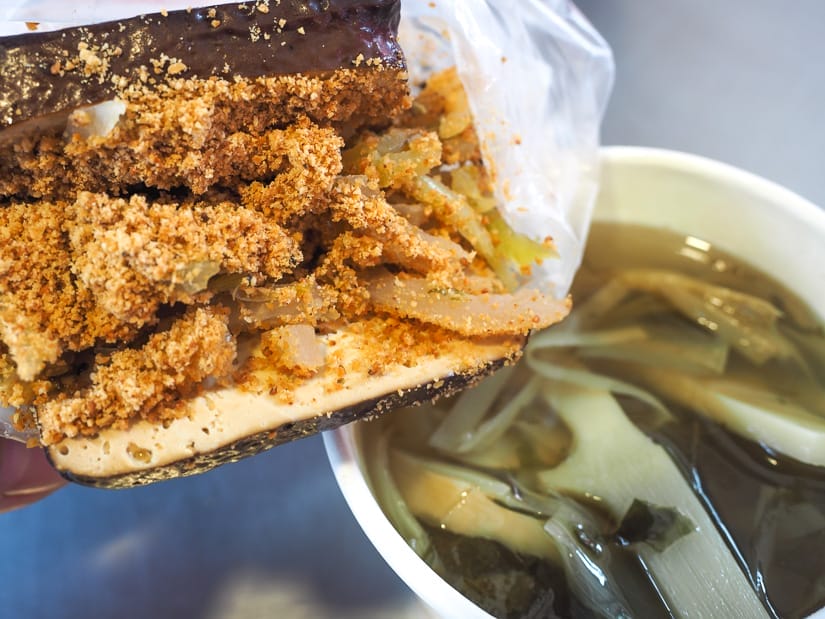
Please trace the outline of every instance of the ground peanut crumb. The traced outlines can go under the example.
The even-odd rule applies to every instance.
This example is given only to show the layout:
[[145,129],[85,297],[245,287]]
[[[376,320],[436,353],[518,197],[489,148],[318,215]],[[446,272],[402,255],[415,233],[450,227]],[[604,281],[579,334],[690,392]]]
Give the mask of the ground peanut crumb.
[[168,75],[176,75],[181,73],[187,70],[187,66],[181,62],[174,62],[168,66],[167,71]]
[[[136,414],[155,422],[180,415],[179,403],[182,396],[193,393],[206,377],[223,378],[229,375],[236,352],[234,342],[228,329],[228,312],[218,307],[192,308],[182,317],[174,322],[169,330],[154,334],[142,348],[121,350],[112,354],[108,363],[100,366],[91,374],[91,386],[68,397],[57,398],[38,407],[38,419],[48,428],[62,428],[64,435],[95,434],[103,427],[127,427],[131,416]],[[44,437],[46,444],[61,440],[63,435],[54,431]]]
[[[250,79],[237,76],[185,77],[186,60],[162,54],[127,75],[109,75],[109,60],[124,50],[89,40],[49,67],[52,74],[80,70],[86,77],[112,79],[124,108],[106,135],[46,131],[0,147],[0,367],[0,404],[35,408],[46,444],[73,436],[92,436],[104,428],[125,429],[138,418],[161,424],[186,414],[181,402],[221,384],[269,394],[289,403],[302,382],[323,374],[329,392],[356,388],[353,376],[380,376],[392,363],[411,366],[424,355],[436,356],[446,342],[468,342],[466,365],[472,367],[472,337],[490,337],[484,317],[458,316],[460,328],[433,322],[415,308],[436,299],[502,293],[502,286],[454,223],[464,202],[450,199],[448,165],[480,164],[472,130],[442,141],[434,130],[445,104],[444,97],[425,93],[423,114],[403,113],[410,103],[402,73],[360,53],[349,68],[310,75],[280,75]],[[375,297],[375,281],[394,281],[398,287],[419,290],[404,311]],[[318,343],[325,334],[359,333],[368,344],[355,357],[332,337],[326,351]],[[91,128],[99,121],[95,105],[71,112],[71,128]],[[270,4],[260,0],[250,10],[266,13]],[[213,28],[220,25],[215,8],[208,10]],[[263,34],[253,26],[249,34],[255,41]],[[521,322],[507,336],[522,336]],[[257,352],[240,354],[257,342]],[[384,132],[393,119],[401,126]]]

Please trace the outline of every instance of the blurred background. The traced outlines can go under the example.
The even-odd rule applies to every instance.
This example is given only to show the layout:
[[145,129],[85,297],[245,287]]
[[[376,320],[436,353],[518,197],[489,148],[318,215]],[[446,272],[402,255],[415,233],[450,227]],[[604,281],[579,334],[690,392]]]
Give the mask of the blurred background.
[[655,146],[687,151],[725,161],[784,185],[819,205],[825,205],[825,168],[820,155],[825,147],[825,72],[820,61],[825,45],[820,32],[825,20],[825,3],[815,0],[780,2],[773,0],[666,0],[662,2],[582,0],[575,3],[613,47],[617,68],[616,84],[603,126],[602,143]]
[[[0,616],[26,618],[79,617],[244,619],[264,616],[325,618],[422,617],[425,611],[375,552],[357,526],[335,484],[319,437],[312,437],[196,478],[170,481],[150,487],[119,491],[69,487],[26,510],[0,515]],[[818,204],[825,204],[825,121],[825,72],[821,60],[825,55],[825,4],[819,0],[725,0],[622,0],[581,0],[578,5],[614,48],[618,78],[604,124],[603,143],[658,146],[693,152],[726,161],[785,185]]]

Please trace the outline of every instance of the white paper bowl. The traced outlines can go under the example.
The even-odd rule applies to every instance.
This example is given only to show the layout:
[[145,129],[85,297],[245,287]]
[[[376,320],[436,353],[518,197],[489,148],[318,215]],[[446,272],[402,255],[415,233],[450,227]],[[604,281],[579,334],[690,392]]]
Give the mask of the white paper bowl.
[[[664,150],[632,147],[611,147],[602,149],[601,190],[594,213],[597,220],[643,224],[695,236],[739,257],[784,282],[821,316],[825,318],[825,212],[799,196],[769,181],[725,164],[697,156]],[[338,483],[355,517],[370,540],[389,565],[417,595],[439,615],[448,618],[490,617],[446,583],[422,561],[396,532],[374,498],[366,481],[356,425],[351,425],[324,435],[325,446]],[[815,614],[816,619],[825,619],[825,609]]]

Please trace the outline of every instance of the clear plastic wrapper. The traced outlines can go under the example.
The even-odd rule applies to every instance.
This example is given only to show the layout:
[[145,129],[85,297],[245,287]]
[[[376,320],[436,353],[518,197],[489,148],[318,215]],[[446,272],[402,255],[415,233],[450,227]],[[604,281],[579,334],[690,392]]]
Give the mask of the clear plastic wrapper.
[[413,82],[426,78],[427,72],[455,64],[467,92],[486,163],[494,171],[499,208],[511,228],[538,241],[552,236],[561,258],[547,261],[533,271],[532,282],[559,297],[566,295],[582,256],[597,187],[599,127],[613,81],[614,69],[610,48],[569,0],[520,0],[505,7],[492,0],[456,0],[433,3],[418,1],[402,4],[401,42],[406,52]]
[[[486,163],[494,173],[499,208],[507,223],[518,232],[539,241],[552,236],[561,257],[544,261],[531,275],[528,283],[560,297],[566,295],[582,256],[597,187],[599,126],[613,81],[614,67],[610,48],[569,0],[520,0],[505,7],[492,0],[405,0],[402,4],[401,42],[406,52],[413,84],[424,82],[429,72],[455,65],[466,89]],[[38,31],[118,19],[144,13],[220,4],[178,0],[150,1],[142,0],[91,0],[70,3],[54,0],[9,0],[0,6],[0,36],[26,32],[35,21]],[[0,435],[8,434],[8,424],[0,410]]]

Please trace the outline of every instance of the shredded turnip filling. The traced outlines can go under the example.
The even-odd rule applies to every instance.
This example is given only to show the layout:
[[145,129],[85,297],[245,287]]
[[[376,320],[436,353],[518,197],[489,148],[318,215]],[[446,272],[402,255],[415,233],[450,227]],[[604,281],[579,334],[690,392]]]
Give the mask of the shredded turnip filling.
[[380,270],[365,277],[371,301],[377,309],[434,324],[465,335],[505,335],[526,334],[538,325],[557,322],[567,314],[570,308],[569,300],[556,300],[531,289],[523,288],[513,293],[497,294],[474,294],[456,290],[443,290],[436,288],[426,278],[398,277]]

